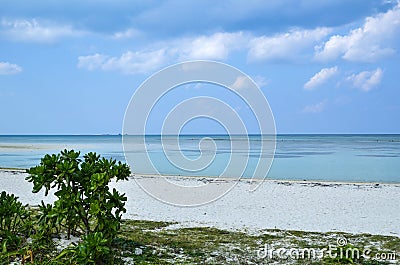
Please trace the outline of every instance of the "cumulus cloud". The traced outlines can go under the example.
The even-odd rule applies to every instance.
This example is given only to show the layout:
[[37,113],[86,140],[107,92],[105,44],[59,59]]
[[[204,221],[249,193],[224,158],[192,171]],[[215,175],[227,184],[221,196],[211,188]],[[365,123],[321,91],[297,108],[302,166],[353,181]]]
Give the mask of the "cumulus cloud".
[[336,66],[334,67],[328,68],[324,68],[322,69],[312,77],[310,79],[304,86],[305,89],[307,90],[311,90],[327,82],[327,81],[338,73],[338,67]]
[[300,52],[309,47],[312,47],[317,42],[329,34],[330,30],[327,28],[318,28],[311,30],[294,30],[281,34],[273,36],[261,36],[252,39],[249,44],[249,49],[248,58],[253,61],[262,60],[284,60],[297,57]]
[[88,70],[93,71],[91,70],[101,69],[103,65],[109,57],[109,56],[101,54],[95,53],[97,54],[85,56],[79,56],[78,59],[78,68],[84,68]]
[[375,69],[377,70],[371,71],[364,71],[357,74],[353,74],[346,79],[351,82],[352,82],[353,86],[365,92],[367,92],[376,87],[380,84],[381,80],[382,80],[383,72],[380,68]]
[[22,67],[19,66],[15,64],[12,64],[8,62],[0,62],[0,75],[8,75],[17,74],[21,72],[22,72]]
[[[297,57],[306,48],[311,47],[314,42],[322,38],[328,34],[330,30],[326,28],[318,28],[314,30],[296,30],[273,37],[261,36],[255,36],[248,32],[218,32],[208,35],[203,35],[190,37],[178,38],[152,44],[153,48],[146,51],[129,51],[123,54],[119,57],[113,57],[99,53],[78,58],[78,67],[90,70],[117,70],[127,73],[142,73],[154,70],[167,63],[185,60],[203,59],[216,60],[226,60],[233,51],[244,51],[249,50],[248,55],[250,59],[255,60],[278,58],[288,60]],[[133,29],[115,33],[112,37],[116,39],[130,38],[139,33]],[[259,86],[265,86],[265,80],[260,79],[256,82],[262,85]]]
[[74,36],[78,36],[83,34],[84,32],[73,29],[72,26],[66,25],[56,25],[39,21],[35,19],[28,20],[24,19],[12,20],[2,19],[1,24],[0,33],[13,40],[20,41],[45,42],[52,42],[61,37]]
[[180,40],[177,41],[177,51],[180,55],[181,59],[212,59],[219,60],[226,59],[231,51],[241,48],[246,45],[247,36],[241,32],[225,33],[227,32],[219,32],[208,36],[206,35],[188,39]]
[[[78,57],[78,68],[90,70],[100,70],[107,71],[116,70],[125,73],[131,74],[140,73],[144,73],[159,69],[162,66],[169,62],[184,60],[199,59],[221,60],[226,59],[232,50],[242,48],[245,38],[242,32],[228,33],[221,32],[206,36],[200,36],[189,38],[178,38],[167,42],[159,43],[154,45],[163,48],[146,51],[128,51],[117,57],[96,53],[96,54]],[[114,34],[113,38],[127,38],[136,32],[123,32],[118,34]]]
[[167,58],[166,53],[164,49],[159,49],[161,50],[149,51],[150,52],[145,51],[135,52],[129,51],[124,53],[119,57],[114,57],[97,53],[97,54],[85,56],[78,56],[78,68],[90,70],[118,71],[128,74],[146,73],[147,72],[156,70],[162,66]]
[[327,103],[327,100],[322,100],[324,101],[318,102],[318,103],[305,106],[303,110],[304,113],[318,113],[322,112],[325,108]]
[[337,35],[331,36],[329,40],[320,47],[316,47],[315,59],[325,61],[341,58],[350,61],[371,62],[376,61],[381,58],[395,53],[395,49],[390,46],[397,40],[400,33],[400,2],[397,6],[385,13],[381,13],[373,17],[367,17],[362,27],[351,30],[348,35]]

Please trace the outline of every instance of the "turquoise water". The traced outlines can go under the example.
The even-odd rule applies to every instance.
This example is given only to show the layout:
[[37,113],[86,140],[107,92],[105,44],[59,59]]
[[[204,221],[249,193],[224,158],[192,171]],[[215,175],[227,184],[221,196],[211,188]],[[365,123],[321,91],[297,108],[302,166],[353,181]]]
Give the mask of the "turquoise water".
[[[276,140],[276,148],[275,157],[267,178],[276,179],[350,181],[367,181],[400,182],[400,135],[277,135]],[[45,153],[57,153],[64,148],[80,150],[84,153],[95,151],[108,158],[111,157],[121,161],[125,160],[122,144],[122,136],[102,135],[100,136],[0,136],[0,167],[27,168],[37,165]],[[159,136],[146,136],[146,144],[147,150],[129,150],[136,154],[148,153],[153,163],[162,174],[182,175],[218,176],[229,160],[230,154],[231,141],[228,136],[218,136],[206,136],[215,143],[216,149],[214,162],[202,170],[194,172],[183,170],[169,163],[163,152],[163,147]],[[164,148],[169,151],[172,156],[177,155],[181,152],[189,159],[195,159],[200,156],[199,143],[204,136],[189,135],[180,137],[179,146],[169,145],[164,144]],[[259,158],[259,152],[260,136],[250,136],[250,152],[243,152],[243,155],[249,155],[248,167],[245,171],[243,177],[251,177],[251,173]],[[137,173],[153,173],[151,169],[142,167],[140,161],[135,161],[131,171]],[[245,137],[237,137],[234,141],[244,141]],[[206,144],[202,154],[207,156],[207,146]],[[235,150],[239,152],[244,150]],[[215,154],[211,152],[210,156]]]

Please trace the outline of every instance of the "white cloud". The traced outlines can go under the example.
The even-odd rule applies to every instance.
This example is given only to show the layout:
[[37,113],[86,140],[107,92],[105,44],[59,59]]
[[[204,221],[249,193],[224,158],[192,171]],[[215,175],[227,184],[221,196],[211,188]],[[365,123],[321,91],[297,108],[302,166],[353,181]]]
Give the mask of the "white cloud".
[[297,57],[300,52],[309,47],[312,47],[315,43],[323,38],[329,34],[330,30],[327,28],[317,28],[313,30],[293,30],[289,32],[270,37],[268,36],[263,36],[254,38],[250,41],[249,46],[250,50],[248,55],[250,60],[254,61],[261,60],[277,60],[284,59],[293,58]]
[[140,33],[138,30],[134,29],[127,29],[127,30],[114,33],[113,36],[114,39],[127,39],[135,37],[141,34]]
[[304,106],[303,112],[306,113],[318,113],[322,112],[325,108],[327,103],[327,100],[324,100],[320,102],[315,104],[309,105],[305,107]]
[[267,36],[260,36],[256,37],[247,32],[220,32],[209,35],[204,35],[191,38],[177,39],[166,45],[177,54],[180,60],[195,59],[207,59],[222,60],[227,59],[232,51],[249,49],[248,56],[250,60],[286,59],[290,59],[297,56],[304,48],[313,47],[314,43],[327,35],[331,31],[326,28],[318,28],[313,30],[294,30],[286,33],[271,37]]
[[261,76],[257,76],[253,78],[248,77],[243,75],[241,75],[237,77],[234,82],[231,86],[231,88],[238,91],[241,90],[251,88],[255,88],[256,86],[254,85],[256,85],[260,88],[267,85],[267,82],[265,78]]
[[270,81],[265,78],[265,77],[257,75],[257,76],[252,77],[252,78],[259,88],[261,88],[267,86],[269,82]]
[[[231,51],[243,47],[244,38],[242,32],[234,33],[218,33],[208,36],[202,36],[191,38],[181,38],[153,45],[163,48],[146,51],[130,51],[126,52],[119,57],[113,57],[106,55],[97,53],[92,55],[78,57],[78,68],[93,70],[99,70],[108,71],[115,70],[130,74],[140,73],[144,73],[156,70],[168,62],[183,60],[200,59],[208,59],[221,60],[226,59]],[[114,38],[120,38],[127,37],[122,33],[119,35],[114,35]]]
[[312,77],[310,79],[304,86],[305,89],[307,90],[311,90],[320,85],[326,82],[331,78],[336,75],[338,71],[338,67],[336,66],[334,67],[328,68],[324,68],[322,69]]
[[78,59],[78,68],[83,68],[89,70],[93,71],[91,70],[101,69],[103,65],[109,57],[105,55],[96,53],[97,54],[86,56],[79,56]]
[[[192,37],[178,38],[153,44],[151,48],[147,51],[129,51],[123,54],[119,57],[112,57],[102,54],[97,54],[79,57],[78,67],[90,70],[118,70],[127,73],[142,73],[154,70],[167,63],[185,60],[203,59],[218,60],[226,60],[233,51],[250,49],[249,56],[259,59],[274,58],[289,59],[297,56],[302,49],[309,46],[327,34],[329,30],[325,28],[318,28],[314,30],[299,30],[273,37],[255,37],[249,33],[243,32],[219,32],[209,35],[204,35]],[[127,31],[114,34],[112,38],[123,38],[133,36],[136,31]],[[265,80],[260,79],[257,83],[265,86]],[[272,53],[267,54],[267,51]]]
[[383,75],[383,71],[379,68],[378,68],[374,71],[364,71],[357,74],[353,74],[346,79],[351,82],[352,82],[353,86],[365,92],[367,92],[379,85],[381,81]]
[[39,21],[35,19],[28,20],[26,19],[11,20],[3,19],[1,22],[1,26],[0,33],[13,40],[20,41],[45,42],[52,42],[59,38],[63,37],[74,36],[81,36],[84,32],[73,29],[71,25],[56,25]]
[[145,51],[135,52],[129,51],[124,53],[119,57],[113,57],[106,55],[101,54],[97,54],[85,56],[78,56],[78,68],[81,68],[89,70],[118,71],[128,74],[144,73],[156,70],[162,66],[167,59],[166,51],[163,49],[152,51],[147,52]]
[[329,40],[321,47],[316,47],[315,59],[323,61],[333,60],[340,57],[343,59],[351,61],[370,62],[376,61],[381,58],[394,53],[395,49],[390,46],[397,39],[400,33],[400,3],[396,7],[390,10],[385,13],[381,13],[373,17],[368,17],[365,21],[362,27],[351,30],[349,34],[344,36],[338,35],[331,36]]
[[22,72],[22,67],[19,66],[15,64],[12,64],[8,62],[0,62],[0,75],[8,75],[17,74],[21,72]]
[[[256,38],[252,34],[240,31],[236,32],[219,32],[209,35],[203,35],[191,37],[179,38],[153,44],[151,48],[147,51],[129,51],[123,54],[119,57],[113,57],[102,54],[96,54],[85,56],[78,57],[78,67],[90,70],[118,70],[125,73],[143,73],[155,70],[167,62],[173,62],[185,60],[203,59],[216,60],[226,60],[233,51],[250,49],[248,54],[250,58],[264,59],[273,58],[289,59],[297,56],[302,50],[328,34],[329,29],[325,28],[319,28],[312,30],[297,30],[274,37],[261,36]],[[141,33],[133,29],[129,29],[125,31],[115,33],[112,37],[116,39],[129,38]],[[257,82],[261,86],[265,86],[265,79],[258,79]]]
[[246,45],[246,36],[241,32],[227,33],[223,32],[219,32],[208,36],[201,36],[193,38],[185,39],[176,41],[177,45],[176,46],[177,51],[180,55],[181,59],[212,59],[219,60],[226,59],[231,51],[236,49],[240,49]]

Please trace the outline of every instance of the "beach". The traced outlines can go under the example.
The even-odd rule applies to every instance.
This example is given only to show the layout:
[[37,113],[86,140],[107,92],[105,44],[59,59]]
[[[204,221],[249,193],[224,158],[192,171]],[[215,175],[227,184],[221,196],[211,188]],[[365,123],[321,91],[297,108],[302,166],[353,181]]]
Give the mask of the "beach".
[[[368,234],[387,235],[400,237],[400,184],[382,183],[366,183],[311,181],[296,181],[264,180],[256,191],[250,191],[251,186],[248,180],[240,180],[229,193],[214,202],[196,207],[179,207],[163,203],[150,196],[137,185],[135,178],[156,184],[162,179],[158,176],[144,175],[134,175],[127,181],[110,184],[127,195],[128,199],[126,205],[127,211],[123,218],[130,219],[178,222],[177,226],[187,227],[200,226],[208,226],[232,230],[242,230],[254,233],[260,232],[264,229],[272,229],[295,230],[319,232],[345,232],[357,234],[367,233]],[[0,170],[0,186],[2,191],[13,193],[25,204],[36,205],[42,200],[49,203],[55,199],[51,195],[45,197],[43,191],[36,194],[31,193],[32,185],[24,179],[28,175],[21,170]],[[187,185],[197,185],[201,182],[210,185],[223,185],[230,180],[199,177],[192,177],[168,176],[169,180]]]

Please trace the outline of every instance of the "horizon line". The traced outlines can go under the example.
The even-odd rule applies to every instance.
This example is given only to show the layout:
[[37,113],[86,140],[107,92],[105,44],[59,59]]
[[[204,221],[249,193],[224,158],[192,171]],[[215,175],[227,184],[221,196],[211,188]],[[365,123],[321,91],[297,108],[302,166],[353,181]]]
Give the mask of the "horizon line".
[[[168,136],[178,136],[176,135],[185,136],[230,136],[228,135],[237,136],[242,136],[247,135],[252,136],[263,135],[255,133],[243,134],[232,134],[210,133],[199,133],[177,134],[147,134],[143,135],[139,134],[111,134],[106,133],[102,134],[0,134],[0,137],[5,136],[163,136],[161,135]],[[262,134],[267,136],[272,135],[280,136],[281,135],[400,135],[400,133],[278,133],[274,134]]]

